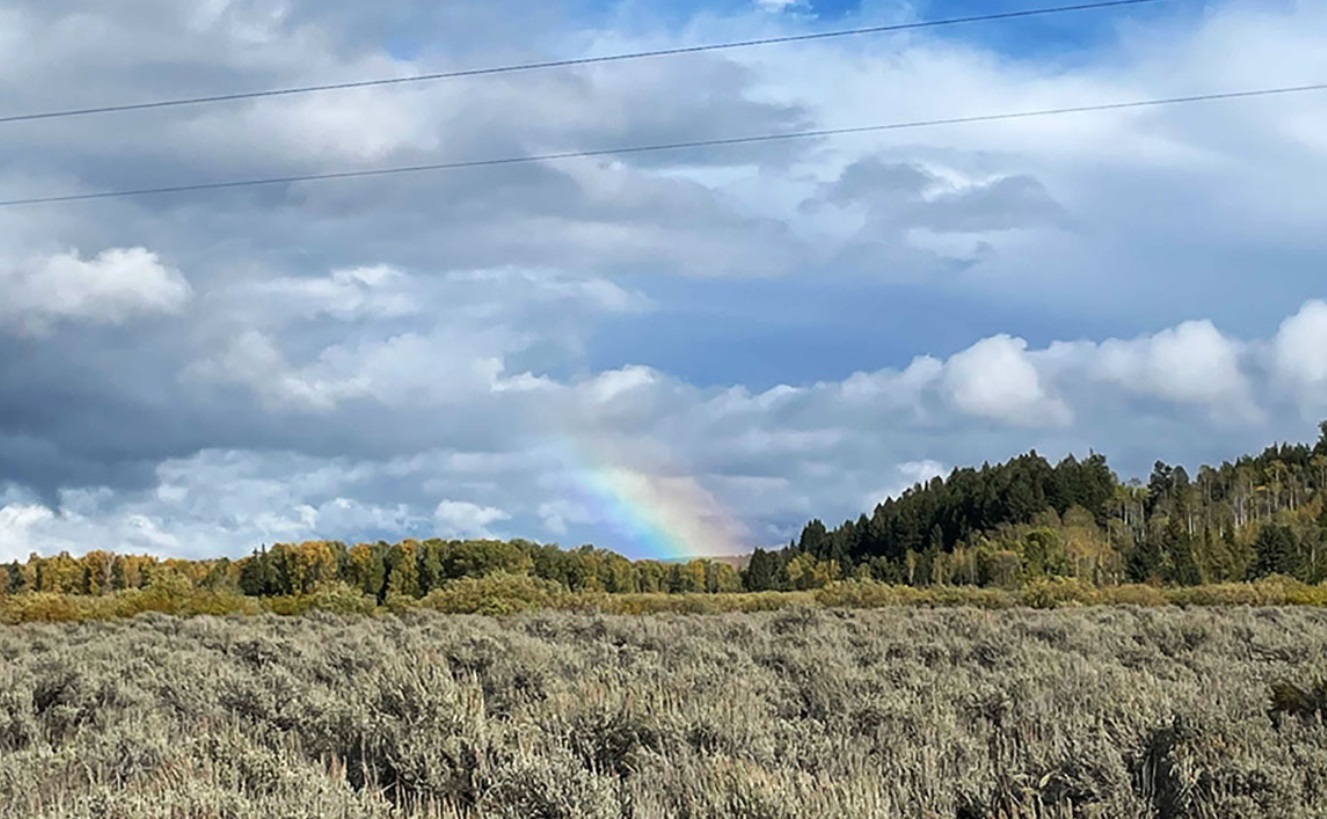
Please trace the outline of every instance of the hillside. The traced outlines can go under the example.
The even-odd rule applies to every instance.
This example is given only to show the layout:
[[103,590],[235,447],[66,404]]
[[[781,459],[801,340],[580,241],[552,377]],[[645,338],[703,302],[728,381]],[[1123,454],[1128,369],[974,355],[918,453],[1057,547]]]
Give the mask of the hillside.
[[1327,578],[1327,422],[1322,423],[1317,444],[1279,444],[1216,466],[1200,466],[1192,476],[1184,467],[1157,461],[1147,481],[1121,481],[1098,453],[1080,460],[1070,456],[1053,465],[1034,451],[1001,464],[955,469],[949,476],[921,484],[830,531],[819,519],[807,524],[798,539],[781,552],[756,551],[747,572],[748,589],[798,587],[850,576],[911,585],[962,584],[1010,587],[1038,577],[1069,575],[1099,585],[1140,582],[1186,585],[1249,580],[1280,573],[1312,584]]

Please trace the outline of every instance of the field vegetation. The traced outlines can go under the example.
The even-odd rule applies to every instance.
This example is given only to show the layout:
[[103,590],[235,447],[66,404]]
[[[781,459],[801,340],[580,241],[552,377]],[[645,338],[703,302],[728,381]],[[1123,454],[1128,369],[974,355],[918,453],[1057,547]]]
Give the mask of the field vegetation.
[[1021,608],[1044,609],[1121,605],[1152,607],[1306,606],[1327,607],[1327,584],[1311,585],[1279,575],[1253,582],[1180,587],[1134,584],[1100,587],[1065,578],[1039,579],[1012,590],[964,586],[908,587],[857,579],[836,582],[814,590],[714,593],[639,593],[575,592],[528,576],[497,574],[485,577],[456,579],[420,598],[392,594],[382,602],[340,582],[329,583],[303,594],[257,597],[172,583],[95,595],[38,591],[0,597],[0,624],[79,622],[131,617],[146,613],[186,616],[279,615],[296,616],[319,612],[341,615],[392,616],[421,610],[453,614],[509,615],[538,611],[625,615],[674,614],[716,615],[812,608],[846,609],[967,607],[988,610]]
[[1327,612],[1308,607],[1007,609],[976,608],[835,610],[799,607],[750,614],[625,616],[544,612],[497,618],[408,610],[402,616],[176,617],[154,613],[100,622],[9,626],[0,631],[0,817],[487,817],[593,819],[597,817],[1066,817],[1314,817],[1327,815],[1327,692],[1319,682],[1327,649]]

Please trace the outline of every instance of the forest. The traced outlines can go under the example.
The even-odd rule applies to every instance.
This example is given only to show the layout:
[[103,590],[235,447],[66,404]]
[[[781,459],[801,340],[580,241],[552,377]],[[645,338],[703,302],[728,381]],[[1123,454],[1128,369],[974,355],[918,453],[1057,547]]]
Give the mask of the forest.
[[1217,466],[1201,466],[1193,476],[1182,466],[1157,461],[1147,481],[1121,481],[1099,453],[1080,460],[1070,455],[1053,466],[1034,451],[999,465],[957,469],[879,505],[874,511],[829,531],[818,519],[805,526],[799,539],[780,552],[756,551],[743,578],[748,589],[799,587],[853,575],[915,586],[950,584],[1009,587],[1034,578],[1055,576],[1079,578],[1099,586],[1134,582],[1185,586],[1246,581],[1280,574],[1316,585],[1327,576],[1327,423],[1322,422],[1316,444],[1280,444]]
[[244,558],[203,560],[163,559],[96,549],[75,556],[68,552],[8,563],[0,577],[0,592],[8,599],[28,595],[103,596],[142,591],[162,596],[197,594],[265,600],[331,596],[356,609],[503,591],[510,597],[553,603],[563,595],[687,595],[822,591],[853,583],[928,590],[967,588],[1015,592],[1059,581],[1099,590],[1143,585],[1167,589],[1278,579],[1316,586],[1327,576],[1327,424],[1321,423],[1317,443],[1281,444],[1191,473],[1182,466],[1157,462],[1147,480],[1120,480],[1100,453],[1066,457],[1054,465],[1034,450],[1000,464],[955,469],[832,529],[814,519],[783,549],[757,549],[741,561],[701,560],[679,563],[632,559],[589,545],[573,549],[521,540],[411,540],[350,545],[332,541],[263,545]]

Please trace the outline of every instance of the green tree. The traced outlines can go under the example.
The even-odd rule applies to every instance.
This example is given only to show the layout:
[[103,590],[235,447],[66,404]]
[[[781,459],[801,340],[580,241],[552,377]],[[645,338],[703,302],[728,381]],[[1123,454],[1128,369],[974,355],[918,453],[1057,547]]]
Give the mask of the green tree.
[[1300,567],[1298,541],[1293,530],[1286,526],[1270,524],[1262,527],[1254,544],[1254,559],[1249,571],[1249,579],[1255,579],[1272,575],[1298,576]]
[[[492,540],[449,542],[443,554],[442,568],[445,578],[482,577],[497,573],[516,575],[529,574],[534,564],[530,556],[513,543]],[[591,548],[578,550],[582,561],[598,569],[597,563],[603,563],[606,556]]]
[[838,564],[832,561],[822,561],[807,552],[796,556],[789,561],[785,569],[791,588],[798,590],[809,590],[821,588],[839,578],[840,568]]
[[983,586],[1011,589],[1017,587],[1023,580],[1022,560],[1017,553],[1009,550],[984,549],[978,549],[977,562],[978,583]]
[[1157,538],[1149,532],[1128,554],[1126,564],[1127,577],[1134,583],[1145,583],[1160,578],[1163,567],[1163,555]]
[[[242,593],[248,596],[261,596],[269,594],[269,573],[270,569],[267,559],[266,546],[261,546],[249,556],[240,560],[239,585]],[[125,568],[122,562],[117,561],[112,565],[113,582],[116,589],[127,588],[124,577]]]
[[1164,531],[1163,550],[1165,551],[1169,568],[1169,580],[1175,584],[1189,586],[1201,584],[1203,578],[1195,559],[1192,541],[1177,517],[1171,517]]
[[826,557],[829,551],[830,543],[825,525],[818,519],[814,519],[804,527],[798,545],[799,551],[817,558]]
[[758,548],[753,551],[748,564],[743,574],[743,585],[749,591],[761,591],[774,590],[782,588],[781,576],[782,570],[781,562],[776,555],[763,549]]

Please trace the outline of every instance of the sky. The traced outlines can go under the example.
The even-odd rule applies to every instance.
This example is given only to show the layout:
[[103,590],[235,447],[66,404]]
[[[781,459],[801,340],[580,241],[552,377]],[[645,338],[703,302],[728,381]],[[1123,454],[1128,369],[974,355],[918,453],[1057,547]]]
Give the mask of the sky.
[[[1196,468],[1282,441],[1312,441],[1327,410],[1327,91],[1264,98],[878,132],[851,136],[121,199],[0,207],[0,559],[100,548],[189,557],[242,556],[261,544],[319,539],[519,537],[571,546],[589,542],[640,558],[729,553],[785,543],[813,516],[835,524],[934,474],[1035,449],[1050,458],[1101,451],[1122,477],[1145,477],[1156,459]],[[1327,80],[1327,5],[1303,0],[1164,0],[1122,9],[434,82],[0,125],[0,199],[544,154],[1299,85]],[[592,0],[347,3],[340,0],[136,0],[115,4],[13,0],[0,8],[0,115],[618,53],[1034,7],[1024,0],[624,2]]]

